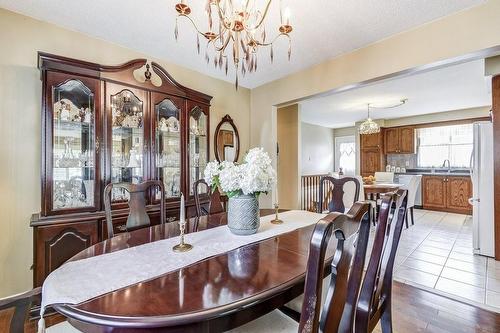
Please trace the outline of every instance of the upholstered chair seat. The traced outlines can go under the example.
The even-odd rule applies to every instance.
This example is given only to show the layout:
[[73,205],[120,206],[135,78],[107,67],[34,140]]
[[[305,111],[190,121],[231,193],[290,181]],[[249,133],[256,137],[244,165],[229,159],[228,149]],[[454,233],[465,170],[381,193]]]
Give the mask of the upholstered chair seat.
[[82,332],[75,328],[70,324],[66,321],[57,324],[49,327],[46,329],[46,333],[82,333]]
[[298,333],[299,323],[295,321],[280,311],[278,310],[274,310],[266,315],[259,318],[246,324],[229,331],[227,333]]

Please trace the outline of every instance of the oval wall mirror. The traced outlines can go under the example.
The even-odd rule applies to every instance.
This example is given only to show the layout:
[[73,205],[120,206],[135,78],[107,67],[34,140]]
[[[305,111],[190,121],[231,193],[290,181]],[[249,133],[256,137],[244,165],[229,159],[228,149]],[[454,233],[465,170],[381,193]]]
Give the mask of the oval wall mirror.
[[215,132],[214,145],[214,151],[216,159],[218,162],[224,161],[235,162],[238,160],[240,145],[238,131],[232,119],[229,115],[225,115],[220,122],[217,127]]

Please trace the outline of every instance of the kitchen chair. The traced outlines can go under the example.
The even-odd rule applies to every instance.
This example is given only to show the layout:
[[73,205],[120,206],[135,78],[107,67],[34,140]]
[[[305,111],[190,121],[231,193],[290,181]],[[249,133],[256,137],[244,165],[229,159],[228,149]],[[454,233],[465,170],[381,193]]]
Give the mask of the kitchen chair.
[[375,172],[374,176],[377,183],[393,183],[394,181],[394,172]]
[[407,208],[408,192],[405,190],[399,190],[394,194],[387,194],[383,197],[381,205],[380,213],[372,249],[364,279],[362,285],[356,311],[355,333],[365,333],[372,332],[379,320],[381,320],[382,332],[387,333],[392,332],[392,286],[394,262],[402,230]]
[[359,200],[360,192],[360,183],[357,178],[349,177],[336,178],[328,176],[325,176],[320,179],[319,192],[319,201],[317,209],[318,214],[326,211],[329,212],[339,212],[343,213],[355,203]]
[[[211,189],[207,183],[202,179],[200,179],[193,184],[193,190],[195,202],[196,210],[197,217],[214,214],[220,213],[225,211],[219,190],[216,187],[215,192],[211,193]],[[208,211],[205,207],[201,207],[201,201],[202,197],[209,197]],[[201,186],[205,187],[206,191],[202,193],[199,191]]]
[[422,175],[415,175],[410,178],[410,179],[409,183],[403,187],[403,189],[407,189],[408,193],[407,198],[408,196],[407,203],[407,209],[405,221],[406,228],[410,227],[409,226],[409,216],[411,216],[411,223],[413,226],[415,221],[414,214],[414,209],[417,192],[418,188],[420,185],[422,177]]
[[[306,332],[310,333],[325,332],[336,332],[345,333],[353,331],[355,305],[359,294],[370,228],[370,223],[366,216],[369,210],[369,204],[356,202],[346,214],[335,212],[328,215],[316,223],[311,239],[306,273],[303,304],[299,323],[283,313],[275,310],[262,317],[230,331],[230,333],[293,332]],[[336,250],[331,265],[331,279],[328,285],[325,301],[322,307],[322,296],[325,257],[329,241],[332,236],[337,239]]]
[[151,225],[150,219],[146,209],[146,193],[153,187],[157,187],[160,192],[160,223],[165,224],[165,194],[163,182],[159,180],[149,180],[138,184],[126,183],[111,183],[106,186],[104,190],[104,201],[107,227],[108,239],[113,237],[114,233],[112,220],[111,201],[111,193],[114,188],[123,189],[129,193],[128,207],[129,205],[129,213],[126,224],[126,231],[130,231]]

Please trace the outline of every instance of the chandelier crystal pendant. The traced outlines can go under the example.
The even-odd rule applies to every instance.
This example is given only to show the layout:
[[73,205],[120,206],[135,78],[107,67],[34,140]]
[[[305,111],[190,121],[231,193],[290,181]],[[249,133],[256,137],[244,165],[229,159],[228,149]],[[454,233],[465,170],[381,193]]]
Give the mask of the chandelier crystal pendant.
[[370,105],[368,102],[367,107],[368,113],[367,118],[359,127],[359,133],[362,135],[366,135],[378,133],[380,132],[380,126],[370,118]]
[[290,34],[293,29],[290,23],[290,12],[288,8],[283,10],[280,0],[280,24],[277,35],[268,41],[265,26],[265,22],[272,0],[268,0],[262,8],[257,8],[256,0],[206,0],[205,10],[208,22],[208,31],[204,32],[200,30],[190,15],[191,9],[186,0],[182,0],[174,6],[178,14],[174,31],[176,41],[179,33],[178,24],[178,17],[186,17],[192,24],[197,33],[197,50],[200,54],[200,36],[204,37],[207,41],[205,52],[205,59],[208,65],[211,60],[208,49],[213,49],[213,63],[216,68],[224,69],[227,76],[230,57],[236,70],[235,85],[238,89],[238,71],[244,76],[247,72],[251,73],[257,71],[257,54],[260,47],[270,47],[270,59],[272,64],[274,58],[273,43],[280,37],[288,38],[288,61],[291,56],[291,41]]

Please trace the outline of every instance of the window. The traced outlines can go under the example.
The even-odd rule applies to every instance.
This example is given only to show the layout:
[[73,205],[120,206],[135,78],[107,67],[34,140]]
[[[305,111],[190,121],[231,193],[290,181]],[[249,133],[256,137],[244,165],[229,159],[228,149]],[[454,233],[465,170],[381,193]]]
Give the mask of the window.
[[417,129],[417,167],[440,167],[447,158],[450,161],[451,167],[469,167],[470,159],[473,147],[473,124],[465,124],[461,125],[455,125]]
[[344,137],[339,137],[335,138],[335,171],[339,171],[341,167],[345,175],[354,175],[355,173],[356,154],[355,143],[355,136],[346,136]]

